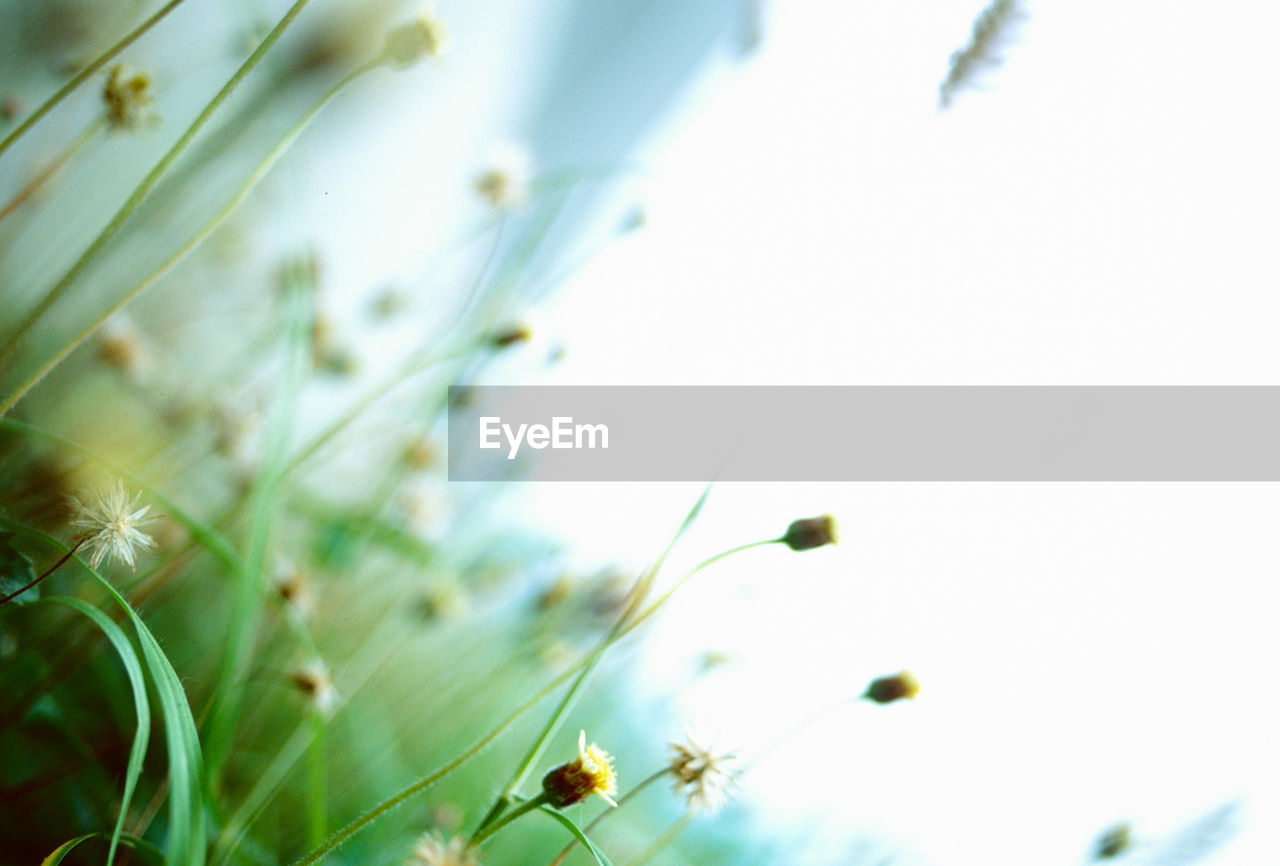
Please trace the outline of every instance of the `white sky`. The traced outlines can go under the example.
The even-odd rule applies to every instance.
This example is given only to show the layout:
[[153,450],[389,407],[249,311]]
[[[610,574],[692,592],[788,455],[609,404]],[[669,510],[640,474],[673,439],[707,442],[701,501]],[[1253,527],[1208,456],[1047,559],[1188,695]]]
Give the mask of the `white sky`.
[[[534,381],[565,384],[1276,384],[1276,238],[1275,11],[1261,4],[1033,3],[999,67],[939,115],[935,91],[982,3],[796,3],[774,3],[762,53],[744,63],[718,62],[646,155],[648,228],[606,249],[540,312],[540,327],[568,344],[566,360]],[[879,675],[910,667],[925,687],[913,706],[858,706],[827,717],[747,777],[749,795],[781,817],[822,809],[832,835],[870,825],[933,863],[1079,864],[1098,832],[1120,819],[1133,820],[1143,862],[1175,862],[1158,846],[1184,825],[1237,798],[1246,829],[1210,861],[1219,865],[1276,862],[1280,701],[1270,683],[1277,654],[1273,485],[730,485],[719,487],[685,549],[689,560],[782,529],[791,518],[829,511],[841,518],[845,541],[837,551],[752,553],[699,579],[665,617],[649,672],[656,690],[686,679],[690,657],[707,648],[727,650],[737,661],[680,696],[682,710],[725,732],[721,742],[757,743]],[[556,485],[533,488],[522,511],[567,539],[580,562],[642,561],[659,548],[698,492],[698,485]]]

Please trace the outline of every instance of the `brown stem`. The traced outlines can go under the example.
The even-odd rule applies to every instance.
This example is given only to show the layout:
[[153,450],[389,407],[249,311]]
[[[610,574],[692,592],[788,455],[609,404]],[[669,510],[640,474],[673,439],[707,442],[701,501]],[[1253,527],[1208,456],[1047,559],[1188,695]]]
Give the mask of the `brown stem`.
[[21,595],[38,584],[51,575],[71,558],[85,541],[85,539],[80,539],[52,566],[33,580],[21,588],[0,600],[0,606]]

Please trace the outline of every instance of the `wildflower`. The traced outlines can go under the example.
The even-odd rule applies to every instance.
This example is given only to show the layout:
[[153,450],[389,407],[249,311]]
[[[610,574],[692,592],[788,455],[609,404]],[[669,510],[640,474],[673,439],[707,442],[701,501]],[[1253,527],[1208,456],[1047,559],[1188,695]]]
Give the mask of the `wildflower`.
[[315,610],[315,593],[306,571],[290,561],[282,559],[277,562],[272,583],[274,590],[292,613],[300,619],[306,620]]
[[595,744],[586,745],[585,731],[581,731],[578,745],[579,755],[574,761],[554,768],[545,775],[542,781],[543,790],[549,804],[558,809],[583,801],[588,795],[595,794],[612,806],[618,806],[612,797],[617,791],[616,776],[610,755]]
[[150,370],[150,358],[137,329],[129,319],[123,316],[117,316],[108,320],[101,329],[97,337],[97,350],[98,358],[105,363],[118,369],[131,379],[138,380]]
[[110,71],[102,95],[107,110],[106,117],[107,123],[114,129],[131,129],[137,127],[149,117],[152,98],[150,76],[145,72],[117,64]]
[[951,56],[948,74],[939,89],[939,104],[944,109],[949,106],[956,92],[972,82],[982,67],[996,65],[999,61],[999,51],[1013,25],[1023,15],[1018,0],[992,0],[974,23],[970,42]]
[[687,806],[694,812],[715,813],[729,800],[729,789],[733,786],[736,776],[733,766],[736,756],[732,753],[716,755],[710,748],[700,746],[686,730],[685,741],[671,744],[672,757],[668,767],[676,779],[675,792],[685,794]]
[[405,866],[478,866],[479,862],[474,851],[467,848],[461,836],[455,836],[446,844],[441,836],[436,833],[423,834],[413,847],[410,858],[406,861]]
[[1095,844],[1094,859],[1099,860],[1116,858],[1130,849],[1132,844],[1130,826],[1124,822],[1109,829],[1100,836]]
[[336,706],[338,695],[329,675],[326,665],[320,660],[312,660],[300,666],[289,675],[294,685],[309,699],[316,710],[325,717],[331,716]]
[[157,515],[148,517],[149,504],[136,509],[137,501],[130,504],[121,481],[108,490],[96,492],[87,502],[75,497],[70,498],[74,514],[72,524],[86,530],[77,536],[77,541],[88,544],[92,552],[90,563],[95,570],[106,556],[120,560],[135,570],[135,548],[151,549],[155,546],[152,538],[138,528],[157,519]]
[[530,171],[528,155],[521,149],[508,145],[495,150],[489,167],[476,178],[474,187],[478,194],[490,205],[499,211],[512,210],[524,203],[528,196],[529,177]]
[[427,56],[437,58],[443,53],[448,41],[447,31],[441,22],[428,12],[423,12],[414,21],[391,30],[387,35],[383,55],[386,61],[393,69],[402,70],[411,67]]
[[495,348],[506,348],[513,345],[530,341],[533,336],[533,332],[527,325],[518,324],[500,330],[492,334],[489,338],[490,344]]
[[796,520],[791,523],[781,541],[794,551],[802,551],[816,548],[829,544],[835,544],[837,540],[835,520],[829,514],[818,517]]
[[886,704],[905,699],[914,699],[920,691],[920,685],[913,675],[906,670],[895,675],[876,679],[868,687],[862,697],[879,704]]

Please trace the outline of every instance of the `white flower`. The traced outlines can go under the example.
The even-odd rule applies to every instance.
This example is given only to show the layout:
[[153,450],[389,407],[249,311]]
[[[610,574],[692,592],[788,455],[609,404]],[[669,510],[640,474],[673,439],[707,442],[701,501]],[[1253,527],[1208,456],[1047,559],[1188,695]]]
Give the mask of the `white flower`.
[[426,57],[438,58],[446,48],[448,41],[448,33],[443,24],[429,11],[424,11],[414,21],[391,30],[387,35],[384,53],[387,62],[396,70],[407,69]]
[[687,806],[693,811],[711,813],[719,810],[729,799],[729,790],[734,784],[737,774],[734,767],[735,755],[731,753],[717,755],[708,747],[703,747],[686,731],[685,741],[671,744],[672,756],[669,767],[676,780],[675,787],[676,792],[685,794]]
[[323,717],[331,717],[337,705],[338,695],[329,674],[327,666],[321,660],[315,659],[302,664],[290,674],[290,678],[297,689],[302,692]]
[[85,531],[77,536],[78,542],[87,544],[92,551],[90,566],[96,569],[106,556],[125,562],[131,569],[135,568],[135,547],[151,550],[155,545],[152,538],[140,531],[139,527],[157,519],[157,515],[147,516],[150,506],[135,508],[137,502],[130,503],[121,482],[117,481],[110,490],[98,492],[86,502],[72,496],[73,516],[72,525],[82,527]]
[[475,180],[474,187],[483,200],[497,210],[506,211],[516,209],[528,199],[530,174],[530,160],[526,151],[513,145],[505,145],[494,150],[487,167]]
[[421,837],[413,848],[410,858],[404,866],[478,866],[478,861],[473,852],[467,849],[462,837],[455,837],[446,844],[438,834],[431,833]]

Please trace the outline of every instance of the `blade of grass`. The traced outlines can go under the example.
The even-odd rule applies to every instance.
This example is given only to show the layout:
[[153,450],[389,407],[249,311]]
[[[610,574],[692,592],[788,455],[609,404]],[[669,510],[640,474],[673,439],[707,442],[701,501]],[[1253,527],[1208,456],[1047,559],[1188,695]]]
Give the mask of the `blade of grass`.
[[582,830],[567,817],[546,805],[539,809],[553,818],[570,832],[592,855],[600,866],[612,866],[609,860],[585,834]]
[[472,840],[502,814],[510,804],[578,696],[579,692],[607,649],[619,638],[648,593],[656,576],[677,543],[698,517],[709,495],[712,486],[708,484],[654,564],[643,572],[629,591],[628,603],[616,622],[597,647],[584,659],[579,674],[554,711],[529,749],[499,796],[473,833]]
[[[125,599],[104,577],[77,556],[72,560],[104,588],[133,624],[163,712],[166,744],[169,759],[170,819],[167,847],[169,861],[187,866],[203,866],[205,859],[205,810],[200,783],[202,761],[200,744],[186,695],[176,673],[150,630]],[[55,538],[0,515],[0,525],[34,539],[61,553],[71,549]]]
[[[71,839],[61,845],[41,861],[41,866],[55,866],[63,861],[68,853],[85,841],[96,838],[102,838],[107,835],[102,832],[95,832]],[[137,852],[145,854],[147,861],[159,864],[164,864],[164,857],[162,852],[152,844],[131,834],[121,834],[121,841]]]
[[[170,167],[223,104],[261,60],[310,0],[297,0],[226,83],[205,106],[195,119],[134,189],[124,203],[75,262],[28,314],[0,350],[0,363],[4,362],[29,330],[62,295],[115,236]],[[1,416],[8,407],[0,407]]]
[[124,821],[141,771],[149,739],[151,721],[149,700],[141,664],[134,648],[122,630],[108,617],[99,610],[78,599],[69,597],[50,597],[43,601],[71,607],[92,620],[107,638],[119,656],[129,679],[134,699],[137,726],[129,754],[125,781],[118,816],[111,838],[107,866],[113,863],[118,844],[122,838]]
[[58,435],[12,419],[0,418],[0,429],[11,431],[57,444],[88,458],[110,470],[133,486],[140,487],[159,507],[165,514],[183,526],[193,539],[235,573],[243,569],[239,556],[229,542],[212,527],[196,519],[159,491],[143,482],[140,478],[98,455],[87,447]]
[[107,320],[126,306],[199,246],[229,217],[298,138],[314,118],[349,84],[379,64],[371,63],[355,70],[323,95],[290,129],[251,173],[245,182],[220,210],[154,271],[133,287],[94,320],[0,403],[0,416],[4,415],[49,373],[97,330]]
[[286,303],[283,342],[285,371],[279,384],[267,430],[262,469],[250,495],[251,528],[232,603],[226,648],[219,666],[207,731],[207,768],[210,787],[215,790],[230,749],[244,691],[244,670],[256,636],[266,581],[264,566],[266,551],[288,465],[287,448],[296,413],[298,399],[308,367],[314,318],[314,269],[309,259],[298,259],[289,266],[285,277]]
[[131,44],[147,32],[156,24],[185,0],[171,0],[123,38],[92,61],[62,86],[6,137],[0,143],[0,154],[4,153],[7,149],[75,89]]

